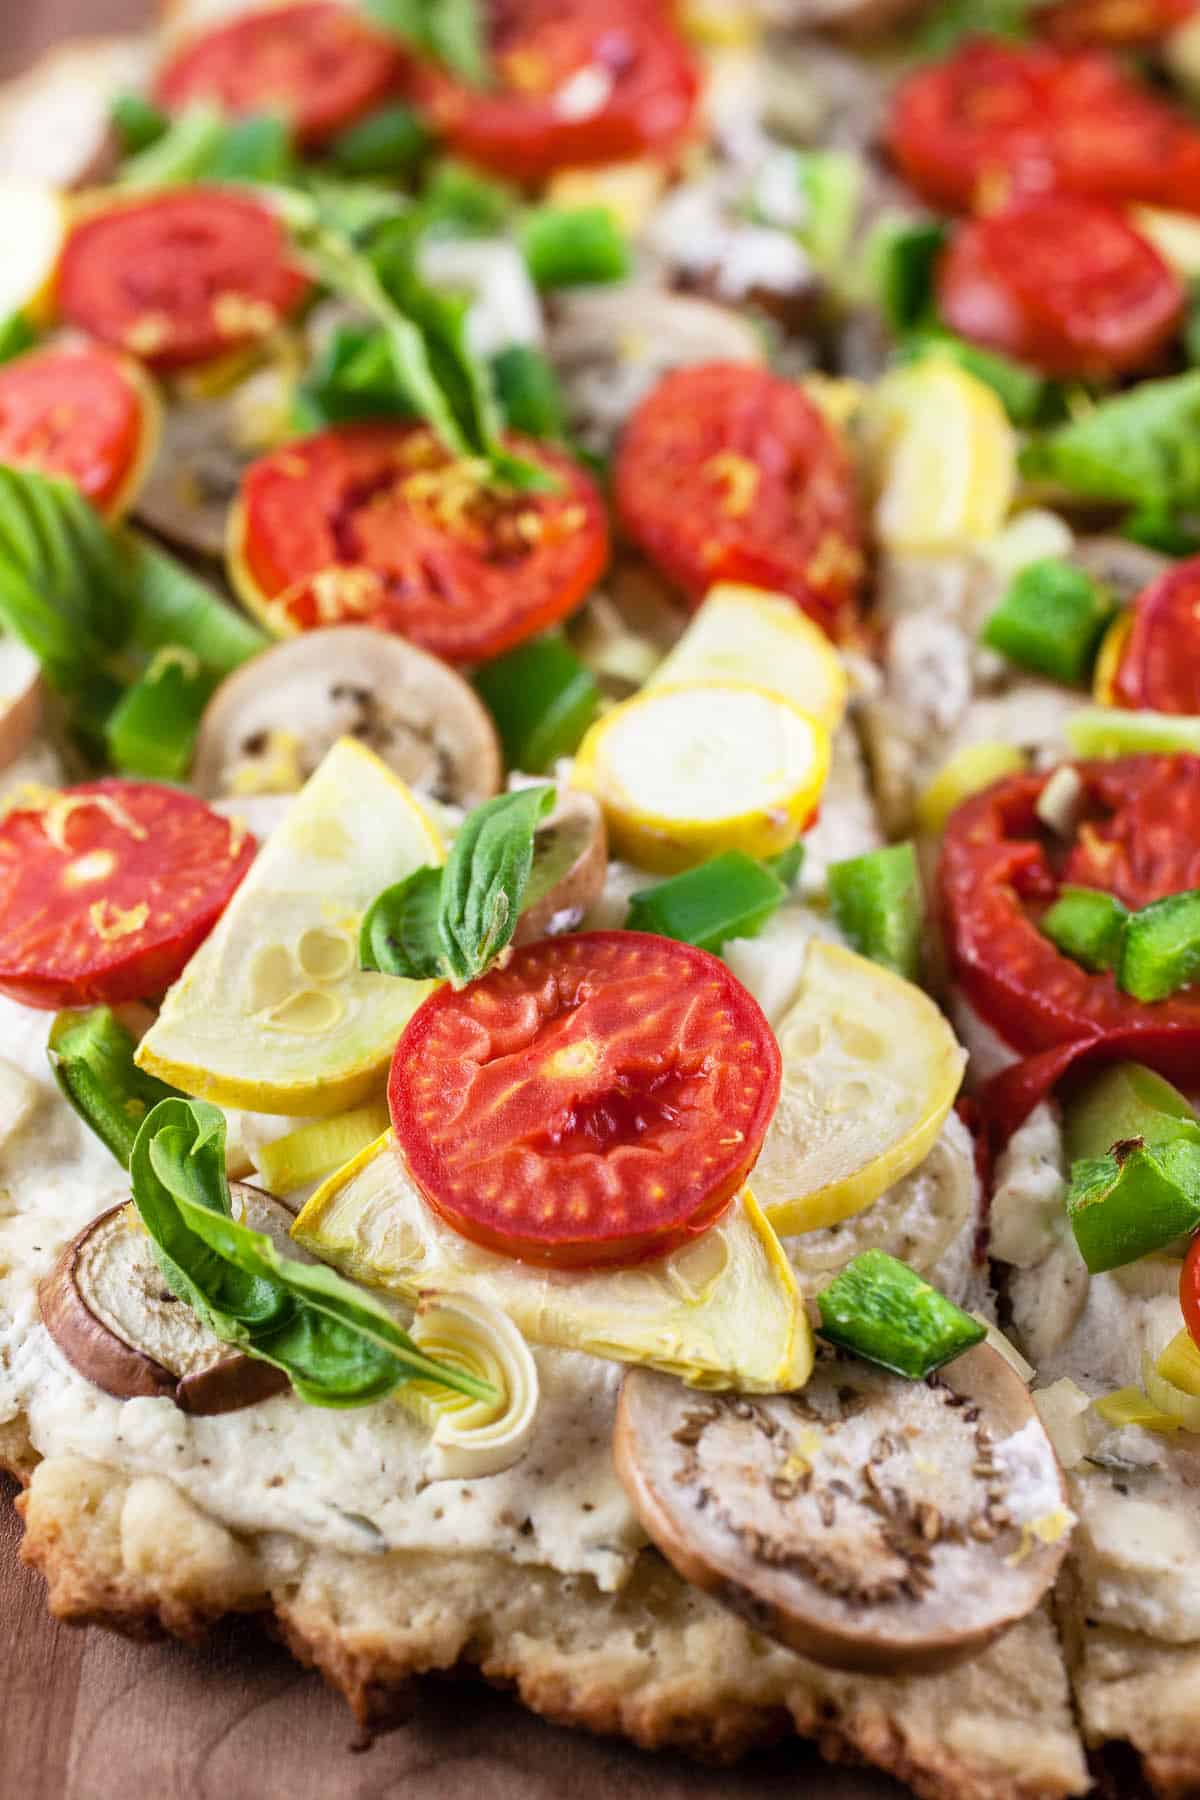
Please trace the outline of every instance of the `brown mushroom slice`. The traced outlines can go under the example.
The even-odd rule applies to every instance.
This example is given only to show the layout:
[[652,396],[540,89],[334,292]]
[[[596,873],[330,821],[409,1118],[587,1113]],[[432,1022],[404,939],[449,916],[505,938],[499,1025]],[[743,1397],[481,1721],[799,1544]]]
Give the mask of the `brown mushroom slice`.
[[191,781],[205,798],[298,790],[336,740],[349,734],[367,746],[420,795],[468,809],[498,793],[502,777],[502,754],[491,718],[467,682],[437,658],[394,635],[365,625],[314,630],[278,643],[234,672],[219,686],[202,718]]
[[[150,1241],[129,1204],[103,1212],[72,1240],[38,1289],[42,1320],[63,1355],[86,1379],[116,1398],[156,1397],[169,1399],[190,1414],[215,1414],[236,1411],[287,1390],[287,1376],[270,1364],[235,1351],[215,1337],[187,1304],[169,1291]],[[237,1182],[232,1189],[237,1216],[255,1229],[269,1234],[295,1254],[288,1237],[293,1216],[276,1199]]]
[[803,1393],[768,1397],[701,1394],[651,1370],[631,1370],[623,1382],[613,1442],[617,1470],[648,1535],[684,1578],[712,1593],[769,1636],[830,1667],[869,1672],[903,1673],[941,1669],[972,1655],[1035,1608],[1054,1581],[1065,1553],[1070,1525],[1061,1470],[1024,1383],[996,1350],[981,1344],[925,1382],[910,1382],[849,1358],[822,1359]]
[[607,868],[607,836],[602,812],[592,797],[574,792],[563,795],[554,810],[535,831],[533,861],[514,938],[516,946],[577,929],[603,889]]
[[1111,591],[1122,605],[1129,604],[1172,566],[1171,558],[1148,547],[1113,535],[1082,536],[1072,549],[1070,560]]

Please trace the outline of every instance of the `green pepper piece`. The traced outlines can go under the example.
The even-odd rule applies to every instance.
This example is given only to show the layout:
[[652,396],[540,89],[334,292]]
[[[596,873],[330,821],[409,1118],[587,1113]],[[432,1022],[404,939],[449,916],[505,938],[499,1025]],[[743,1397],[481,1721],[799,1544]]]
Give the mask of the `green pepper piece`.
[[802,840],[798,840],[779,854],[764,859],[764,865],[783,885],[789,893],[796,888],[805,862],[806,848]]
[[612,211],[603,205],[574,208],[542,206],[528,212],[519,231],[521,247],[534,283],[541,289],[619,281],[629,272],[630,256],[627,241]]
[[1117,1143],[1137,1139],[1152,1149],[1181,1138],[1200,1144],[1200,1120],[1187,1098],[1160,1075],[1137,1062],[1124,1062],[1112,1065],[1091,1079],[1068,1103],[1064,1112],[1064,1138],[1069,1161],[1102,1159]]
[[562,399],[554,369],[546,357],[529,345],[512,344],[493,359],[492,368],[498,398],[510,428],[539,439],[562,439],[565,434],[565,421]]
[[446,158],[433,168],[419,200],[420,226],[438,236],[493,236],[505,232],[517,200],[516,190],[501,182],[485,177],[466,165]]
[[141,678],[127,689],[106,723],[105,734],[110,759],[120,772],[176,782],[185,778],[191,761],[202,713],[220,678],[188,652],[171,648],[157,653]]
[[479,669],[474,677],[477,690],[495,719],[508,767],[536,774],[548,770],[558,758],[572,754],[599,709],[600,695],[595,679],[559,634],[550,634],[531,640]]
[[14,359],[37,345],[38,336],[23,312],[15,311],[0,321],[0,364]]
[[762,929],[786,896],[786,887],[771,870],[742,851],[734,850],[718,855],[692,869],[632,895],[626,928],[650,932],[717,953],[730,939],[752,937]]
[[177,1091],[139,1069],[134,1061],[135,1041],[109,1008],[101,1006],[87,1011],[63,1011],[54,1018],[46,1049],[57,1082],[67,1101],[122,1165],[128,1169],[133,1144],[144,1116],[162,1099],[173,1097]]
[[1193,890],[1156,900],[1132,915],[1126,924],[1116,968],[1116,981],[1121,990],[1144,1002],[1162,1001],[1200,976],[1200,890]]
[[1083,570],[1056,558],[1044,558],[1022,568],[984,627],[981,641],[1024,668],[1066,684],[1079,685],[1086,682],[1101,638],[1117,607],[1112,597]]
[[1068,885],[1063,888],[1058,899],[1041,918],[1040,929],[1065,955],[1092,972],[1101,972],[1114,967],[1119,955],[1123,932],[1129,916],[1127,909],[1116,897],[1100,890]]
[[873,236],[866,253],[874,291],[891,331],[900,334],[931,322],[933,313],[933,283],[935,266],[947,240],[947,227],[935,220],[913,222],[893,219],[884,221]]
[[869,1250],[855,1257],[817,1298],[821,1334],[835,1345],[912,1380],[921,1380],[984,1339],[984,1327],[947,1299],[908,1266],[880,1250]]
[[1073,1165],[1066,1203],[1068,1215],[1081,1255],[1092,1274],[1127,1265],[1160,1250],[1200,1226],[1200,1144],[1187,1136],[1151,1147],[1138,1138],[1117,1142],[1110,1153],[1098,1159],[1082,1159]]
[[341,172],[354,177],[401,174],[410,170],[430,146],[431,139],[418,114],[408,105],[396,104],[381,108],[340,133],[328,146],[328,153]]
[[144,150],[166,134],[170,126],[170,119],[164,112],[142,96],[134,93],[117,95],[110,105],[109,116],[118,138],[122,155],[129,156]]
[[828,892],[834,918],[854,949],[911,981],[918,978],[923,917],[923,897],[914,846],[906,842],[832,864],[828,872]]

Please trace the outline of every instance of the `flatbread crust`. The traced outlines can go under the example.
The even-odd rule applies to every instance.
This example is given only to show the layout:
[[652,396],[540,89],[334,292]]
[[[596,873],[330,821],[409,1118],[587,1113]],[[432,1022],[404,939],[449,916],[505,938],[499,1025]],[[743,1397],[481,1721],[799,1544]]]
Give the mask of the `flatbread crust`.
[[556,1722],[624,1736],[646,1749],[674,1747],[720,1762],[791,1733],[814,1738],[828,1760],[869,1762],[897,1776],[927,1800],[1054,1800],[1086,1792],[1088,1780],[1051,1619],[1040,1612],[967,1667],[934,1678],[886,1679],[845,1676],[821,1669],[756,1636],[733,1615],[679,1580],[654,1551],[644,1551],[627,1586],[604,1595],[590,1580],[517,1565],[497,1557],[394,1553],[368,1558],[318,1550],[290,1536],[238,1539],[160,1476],[128,1477],[73,1455],[37,1461],[20,1432],[9,1426],[0,1440],[0,1456],[30,1484],[17,1503],[26,1521],[22,1557],[46,1576],[51,1611],[61,1620],[104,1624],[137,1636],[159,1631],[194,1640],[226,1612],[268,1614],[299,1660],[320,1669],[366,1724],[386,1722],[411,1676],[435,1670],[470,1672],[515,1690],[526,1707]]

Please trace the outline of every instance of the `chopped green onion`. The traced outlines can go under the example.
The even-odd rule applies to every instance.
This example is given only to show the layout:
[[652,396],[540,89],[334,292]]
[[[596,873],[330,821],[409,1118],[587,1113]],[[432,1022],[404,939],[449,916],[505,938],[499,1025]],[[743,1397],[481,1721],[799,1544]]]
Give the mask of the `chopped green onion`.
[[600,691],[593,676],[560,635],[550,634],[531,640],[475,671],[475,685],[496,722],[508,767],[539,774],[575,750],[599,709]]
[[912,981],[918,978],[923,918],[923,897],[915,851],[912,843],[902,843],[836,863],[828,868],[828,895],[836,922],[853,947],[862,954]]
[[935,266],[947,240],[947,227],[935,220],[892,219],[881,222],[867,248],[870,284],[891,330],[899,335],[930,323],[933,315],[933,283]]
[[492,370],[498,398],[510,428],[540,439],[561,439],[565,433],[565,420],[562,399],[555,372],[547,358],[530,346],[513,343],[493,359]]
[[1064,734],[1073,752],[1083,758],[1109,758],[1142,753],[1177,753],[1200,754],[1200,717],[1089,706],[1071,714],[1064,723]]
[[202,714],[220,678],[189,651],[172,645],[156,652],[142,677],[128,688],[106,722],[105,735],[109,756],[115,768],[122,773],[169,781],[183,781],[190,766]]
[[15,311],[0,321],[0,365],[25,353],[38,343],[38,335],[22,311]]
[[742,851],[727,851],[696,867],[633,895],[626,923],[627,929],[650,932],[717,953],[731,939],[753,937],[762,929],[786,897],[786,887],[771,870]]
[[135,1040],[108,1007],[99,1007],[86,1011],[61,1011],[52,1023],[48,1041],[48,1056],[58,1084],[71,1106],[124,1167],[128,1168],[134,1141],[143,1118],[160,1100],[174,1096],[175,1090],[139,1069],[134,1060]]
[[1120,1142],[1139,1139],[1150,1149],[1183,1138],[1200,1144],[1200,1119],[1187,1099],[1161,1076],[1140,1063],[1124,1062],[1107,1067],[1067,1102],[1064,1112],[1064,1139],[1070,1161],[1102,1159]]
[[109,116],[119,140],[123,156],[131,156],[146,149],[166,134],[170,127],[170,119],[164,112],[142,96],[134,93],[128,93],[116,97],[111,103]]
[[1092,972],[1102,972],[1116,965],[1128,911],[1117,898],[1103,891],[1068,885],[1040,920],[1040,929],[1064,954]]
[[1143,1002],[1160,1001],[1193,982],[1200,973],[1200,889],[1163,897],[1131,915],[1124,928],[1116,970],[1117,984],[1124,992]]
[[948,1300],[907,1265],[879,1250],[869,1250],[855,1257],[817,1298],[821,1334],[835,1345],[912,1380],[921,1380],[986,1338],[985,1327]]
[[405,173],[414,166],[429,147],[431,139],[418,114],[408,105],[394,104],[382,108],[340,133],[328,146],[328,154],[341,171],[350,176],[394,175]]
[[630,256],[627,242],[613,213],[606,207],[598,205],[578,208],[540,207],[528,212],[520,229],[521,247],[535,285],[544,289],[619,281],[629,272]]
[[1024,668],[1069,685],[1086,681],[1101,638],[1116,609],[1112,597],[1083,570],[1056,558],[1045,558],[1022,568],[984,627],[982,641]]
[[1127,1265],[1155,1252],[1200,1227],[1200,1143],[1183,1137],[1151,1147],[1139,1138],[1119,1141],[1106,1156],[1074,1162],[1067,1197],[1067,1214],[1084,1261],[1092,1274]]

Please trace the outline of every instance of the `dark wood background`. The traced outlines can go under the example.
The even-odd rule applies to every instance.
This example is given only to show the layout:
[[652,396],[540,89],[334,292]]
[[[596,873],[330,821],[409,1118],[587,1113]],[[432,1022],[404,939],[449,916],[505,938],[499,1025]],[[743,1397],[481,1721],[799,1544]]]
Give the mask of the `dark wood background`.
[[[430,1680],[415,1685],[410,1722],[356,1752],[354,1723],[340,1700],[248,1621],[230,1624],[199,1650],[175,1644],[133,1644],[99,1630],[55,1627],[45,1613],[43,1583],[17,1562],[18,1527],[9,1484],[0,1479],[0,1800],[482,1800],[745,1800],[897,1800],[901,1791],[891,1783],[849,1771],[826,1770],[804,1746],[792,1745],[729,1770],[707,1770],[673,1757],[650,1757],[616,1744],[549,1727],[482,1685]],[[134,26],[148,9],[134,0],[0,0],[0,68],[17,68],[55,40]]]

